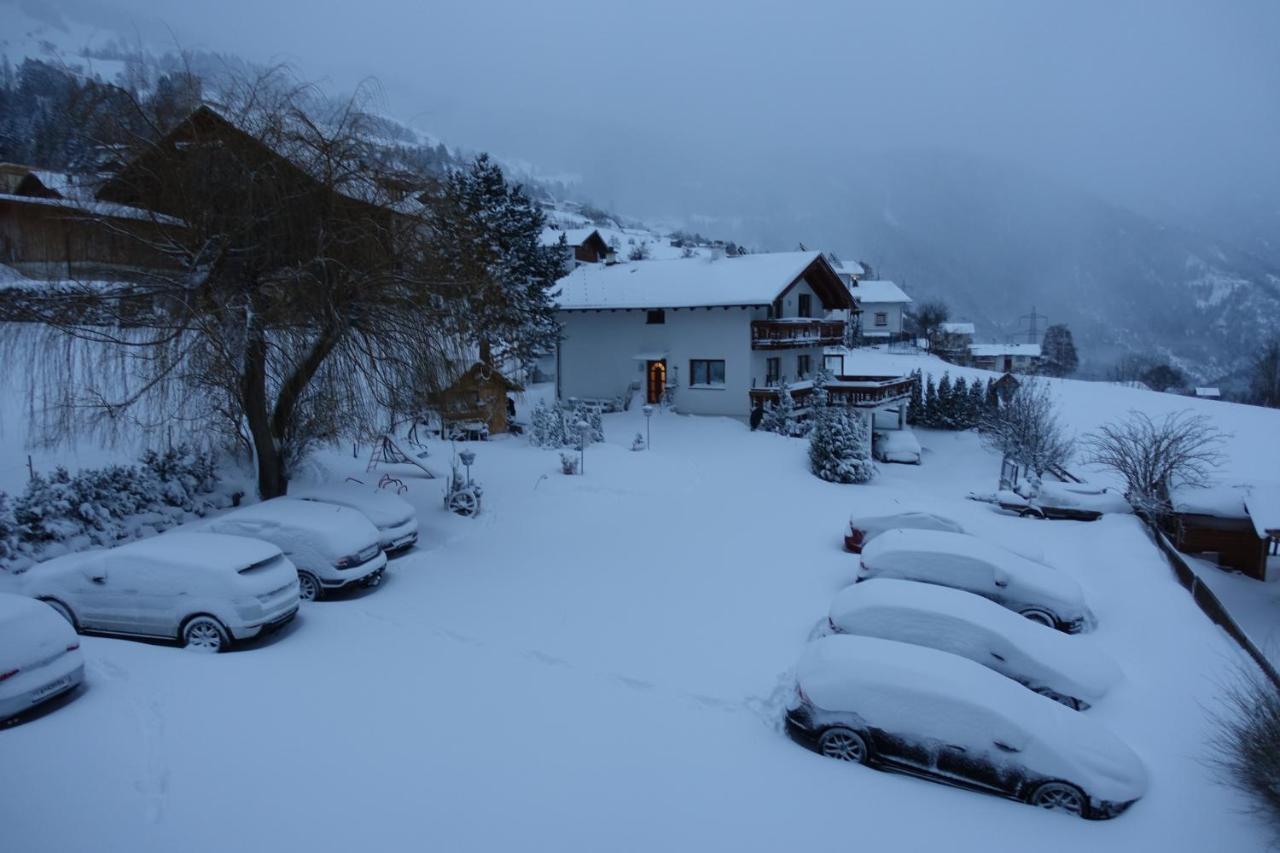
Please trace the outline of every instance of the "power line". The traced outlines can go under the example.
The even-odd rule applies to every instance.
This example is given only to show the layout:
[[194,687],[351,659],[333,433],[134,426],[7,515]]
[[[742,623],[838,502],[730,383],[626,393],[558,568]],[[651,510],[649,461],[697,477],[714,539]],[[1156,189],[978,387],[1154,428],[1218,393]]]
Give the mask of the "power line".
[[1048,319],[1047,315],[1038,314],[1033,305],[1030,315],[1021,315],[1018,320],[1027,320],[1029,323],[1027,335],[1028,335],[1028,343],[1037,343],[1039,339],[1038,321]]

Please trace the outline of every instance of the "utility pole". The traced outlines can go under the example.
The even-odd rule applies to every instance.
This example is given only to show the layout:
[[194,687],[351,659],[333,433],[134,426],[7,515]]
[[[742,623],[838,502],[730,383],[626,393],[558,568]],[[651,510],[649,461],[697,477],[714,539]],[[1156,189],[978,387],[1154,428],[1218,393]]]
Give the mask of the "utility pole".
[[1039,341],[1038,328],[1038,321],[1047,320],[1048,316],[1037,313],[1033,305],[1030,315],[1022,315],[1019,319],[1029,321],[1028,334],[1028,343],[1036,343]]

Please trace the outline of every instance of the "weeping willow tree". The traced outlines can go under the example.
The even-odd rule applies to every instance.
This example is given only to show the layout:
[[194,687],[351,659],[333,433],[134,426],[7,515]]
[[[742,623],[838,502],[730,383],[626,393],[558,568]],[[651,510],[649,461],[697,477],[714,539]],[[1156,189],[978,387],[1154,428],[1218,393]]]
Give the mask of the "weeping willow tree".
[[373,145],[358,98],[333,106],[277,70],[231,86],[218,106],[201,105],[175,127],[134,136],[120,171],[105,180],[79,215],[90,219],[103,240],[129,244],[132,263],[106,281],[67,281],[23,295],[21,324],[8,324],[7,362],[28,365],[31,410],[48,441],[69,441],[90,428],[111,439],[140,430],[171,429],[232,439],[252,455],[262,498],[285,494],[291,465],[317,442],[381,431],[398,414],[417,412],[428,395],[442,388],[457,370],[458,341],[475,337],[473,304],[485,286],[444,270],[431,242],[422,178],[396,169]]

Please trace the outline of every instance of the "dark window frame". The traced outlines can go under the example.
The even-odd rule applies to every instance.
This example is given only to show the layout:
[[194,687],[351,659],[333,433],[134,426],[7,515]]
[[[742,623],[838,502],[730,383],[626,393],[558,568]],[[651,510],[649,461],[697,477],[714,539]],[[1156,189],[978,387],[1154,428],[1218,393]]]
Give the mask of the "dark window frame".
[[803,380],[812,373],[812,359],[811,354],[797,354],[797,380]]
[[888,312],[874,312],[874,327],[888,327]]
[[[726,359],[690,359],[689,387],[710,388],[721,388],[726,386]],[[720,382],[711,381],[713,373],[712,366],[719,364]],[[704,377],[706,381],[699,382],[697,378],[698,374],[697,366],[705,366]]]
[[654,325],[665,324],[665,309],[648,309],[646,313],[646,325]]
[[811,294],[801,292],[798,296],[798,301],[797,316],[804,318],[812,318],[812,298]]
[[781,380],[781,357],[766,357],[766,378],[765,376],[766,387],[778,384]]

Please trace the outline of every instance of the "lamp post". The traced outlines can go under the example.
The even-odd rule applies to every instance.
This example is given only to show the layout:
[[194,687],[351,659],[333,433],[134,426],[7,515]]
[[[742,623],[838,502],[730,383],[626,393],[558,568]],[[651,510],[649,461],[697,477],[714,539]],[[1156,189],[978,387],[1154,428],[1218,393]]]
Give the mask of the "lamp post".
[[464,450],[459,453],[459,457],[465,468],[467,473],[466,479],[468,486],[471,482],[470,467],[474,463],[476,454],[471,450]]
[[651,418],[654,412],[654,408],[653,405],[647,403],[642,406],[641,410],[646,419],[646,443],[645,448],[646,450],[651,449],[650,426]]
[[579,433],[580,457],[580,463],[579,470],[580,474],[585,474],[585,449],[587,442],[587,432],[590,428],[590,423],[584,419],[577,422],[576,427]]

